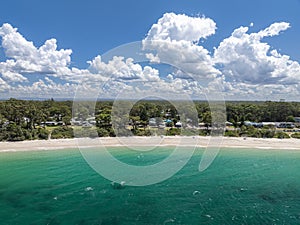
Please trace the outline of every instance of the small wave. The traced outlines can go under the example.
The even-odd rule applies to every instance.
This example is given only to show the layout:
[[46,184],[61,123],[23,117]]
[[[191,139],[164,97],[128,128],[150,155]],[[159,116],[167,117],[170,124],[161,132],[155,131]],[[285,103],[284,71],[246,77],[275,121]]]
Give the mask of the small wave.
[[113,182],[112,181],[111,185],[113,188],[114,189],[124,189],[125,187],[126,182],[124,181],[119,182],[121,183]]
[[85,191],[92,191],[95,190],[91,187],[87,187],[86,186]]
[[193,194],[193,196],[196,196],[200,194],[200,191],[194,191]]
[[175,221],[175,220],[171,218],[172,219],[168,219],[163,222],[163,225],[167,225],[168,224],[176,222]]
[[241,187],[239,190],[242,192],[248,191],[248,188]]

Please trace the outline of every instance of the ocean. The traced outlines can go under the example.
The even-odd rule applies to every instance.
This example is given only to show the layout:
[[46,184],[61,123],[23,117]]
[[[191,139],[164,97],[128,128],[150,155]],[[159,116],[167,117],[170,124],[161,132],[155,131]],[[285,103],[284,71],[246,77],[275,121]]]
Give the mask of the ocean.
[[[144,224],[148,225],[159,224],[274,224],[300,224],[300,151],[226,148],[221,150],[219,154],[211,166],[203,172],[198,171],[199,162],[204,149],[197,149],[188,164],[171,178],[156,184],[141,187],[127,186],[116,188],[107,180],[90,168],[83,158],[78,149],[22,152],[8,152],[0,154],[0,224],[6,225],[15,224],[47,224],[51,225],[66,224],[90,225],[97,224]],[[139,165],[146,165],[160,161],[169,155],[173,148],[167,147],[161,148],[152,152],[144,152],[142,158],[138,152],[131,152],[120,147],[109,148],[115,157],[127,163]]]

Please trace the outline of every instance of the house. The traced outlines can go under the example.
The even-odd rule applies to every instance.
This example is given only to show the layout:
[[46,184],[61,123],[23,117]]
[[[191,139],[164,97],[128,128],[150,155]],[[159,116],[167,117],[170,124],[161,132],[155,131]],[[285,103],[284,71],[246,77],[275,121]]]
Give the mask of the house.
[[150,118],[149,121],[149,126],[152,127],[156,127],[157,125],[157,123],[156,118]]
[[65,126],[65,123],[63,121],[59,121],[58,123],[57,121],[57,125],[61,126]]
[[175,127],[180,128],[182,127],[182,123],[180,122],[176,122]]
[[49,126],[56,126],[59,124],[57,122],[53,121],[46,121],[44,124],[44,125]]
[[158,128],[164,129],[166,126],[164,123],[160,123],[158,126]]
[[45,121],[47,122],[42,122],[41,125],[43,125],[46,126],[44,125],[49,126],[65,126],[65,123],[62,121],[57,122],[55,121]]
[[72,118],[70,122],[72,124],[70,125],[77,126],[82,126],[82,121],[80,120],[75,120],[78,118]]
[[82,127],[85,128],[90,128],[94,126],[87,121],[85,121],[82,123]]
[[262,123],[258,123],[249,121],[244,121],[244,125],[247,126],[252,126],[258,128],[264,127],[263,126],[263,124]]
[[300,117],[294,117],[294,119],[296,123],[300,123]]
[[279,125],[279,123],[273,122],[262,122],[263,127],[277,127],[275,126]]
[[294,123],[290,122],[284,122],[280,123],[277,127],[278,128],[287,128],[291,129],[295,128],[295,127]]
[[233,123],[232,123],[228,121],[227,120],[225,124],[227,125],[225,126],[233,126]]

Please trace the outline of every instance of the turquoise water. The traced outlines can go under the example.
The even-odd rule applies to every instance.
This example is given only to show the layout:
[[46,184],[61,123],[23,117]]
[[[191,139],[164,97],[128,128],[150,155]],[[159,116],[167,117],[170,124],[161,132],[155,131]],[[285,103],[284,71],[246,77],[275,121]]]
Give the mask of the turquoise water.
[[[0,153],[0,224],[89,224],[224,224],[300,224],[300,152],[279,150],[222,149],[215,161],[207,170],[201,173],[197,171],[203,150],[198,149],[188,164],[179,172],[171,178],[165,181],[154,185],[143,187],[132,187],[128,186],[123,189],[115,189],[111,187],[111,182],[103,178],[91,169],[86,163],[77,149],[70,150],[6,153]],[[129,153],[125,150],[120,148],[114,148],[110,151],[118,158],[125,162],[138,165],[147,164],[161,160],[169,154],[171,149],[164,148],[157,152],[144,153],[144,157],[138,157],[137,153]]]

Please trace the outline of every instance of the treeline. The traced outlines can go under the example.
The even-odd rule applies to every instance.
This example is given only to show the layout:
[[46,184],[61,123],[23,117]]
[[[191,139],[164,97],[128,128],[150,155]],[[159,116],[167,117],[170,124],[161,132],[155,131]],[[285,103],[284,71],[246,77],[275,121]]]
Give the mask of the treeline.
[[[174,125],[183,120],[188,121],[191,127],[196,127],[201,122],[206,129],[199,130],[199,134],[208,136],[211,123],[211,115],[209,103],[202,101],[195,101],[193,105],[184,102],[180,102],[175,106],[169,102],[165,101],[141,101],[137,102],[130,108],[130,112],[127,119],[126,112],[114,111],[114,107],[117,107],[113,101],[101,101],[94,104],[87,102],[79,102],[72,119],[72,101],[54,101],[53,99],[42,101],[30,101],[24,100],[10,99],[8,100],[0,101],[0,141],[16,141],[55,138],[70,138],[74,137],[74,130],[86,134],[92,133],[99,137],[120,135],[125,135],[128,130],[134,135],[146,136],[152,134],[149,125],[151,118],[156,118],[157,127],[165,125],[164,131],[166,135],[175,135],[180,134],[180,129]],[[239,136],[244,135],[261,137],[270,136],[274,137],[278,136],[274,130],[259,130],[255,129],[249,130],[243,126],[244,121],[261,122],[294,122],[296,117],[300,116],[300,103],[296,102],[226,102],[226,120],[232,123],[235,129],[227,132],[227,136]],[[122,103],[125,110],[130,104],[125,101],[118,104],[118,108],[122,109]],[[180,118],[178,111],[184,111],[184,118]],[[81,126],[75,126],[72,121],[80,122]],[[128,127],[121,124],[125,121],[129,121]],[[60,126],[51,127],[51,124],[60,124]],[[113,128],[112,119],[117,125]],[[96,126],[89,126],[90,123]],[[118,134],[114,133],[117,129]]]
[[20,141],[25,140],[44,139],[48,139],[52,130],[46,129],[46,126],[40,126],[50,120],[59,122],[60,121],[66,125],[70,125],[71,115],[72,102],[70,101],[59,102],[52,100],[54,99],[43,101],[29,101],[13,99],[11,99],[4,101],[0,101],[0,141]]
[[245,121],[262,122],[294,122],[294,117],[300,117],[300,102],[276,102],[268,101],[266,102],[227,102],[226,105],[227,116],[227,120],[233,123],[241,122]]

